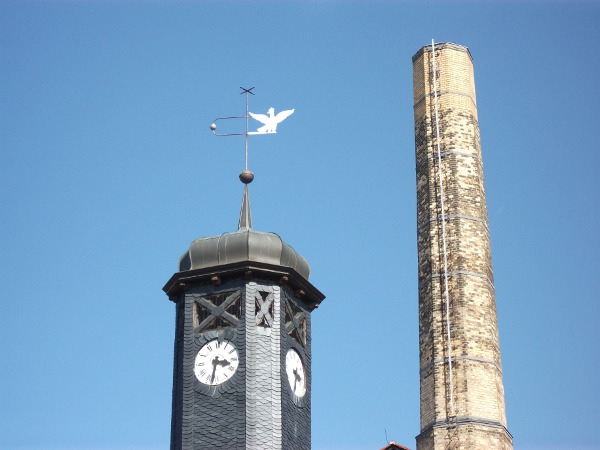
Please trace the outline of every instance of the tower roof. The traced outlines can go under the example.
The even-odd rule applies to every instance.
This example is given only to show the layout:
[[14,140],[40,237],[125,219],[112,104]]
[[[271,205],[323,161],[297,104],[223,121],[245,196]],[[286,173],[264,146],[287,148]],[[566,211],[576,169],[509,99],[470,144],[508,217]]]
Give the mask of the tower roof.
[[297,252],[276,233],[256,231],[252,229],[248,190],[247,184],[244,193],[237,232],[224,233],[218,236],[198,238],[191,243],[189,248],[180,258],[179,269],[163,288],[172,301],[176,301],[178,293],[189,288],[189,283],[198,281],[219,284],[226,279],[230,280],[250,277],[257,277],[270,280],[290,286],[312,311],[325,297],[309,282],[310,268],[305,258]]
[[179,271],[175,273],[163,288],[172,301],[177,301],[181,292],[189,289],[192,283],[208,283],[219,285],[229,280],[252,278],[271,281],[290,287],[298,298],[302,300],[311,311],[326,297],[308,281],[310,269],[306,259],[274,233],[261,232],[243,227],[234,232],[211,237],[205,237],[194,240],[187,251],[180,257]]
[[310,270],[309,266],[305,258],[282,240],[280,236],[274,233],[260,232],[244,227],[233,233],[225,233],[219,236],[199,238],[192,242],[188,251],[184,253],[180,259],[179,270],[184,271],[214,267],[242,262],[253,262],[264,263],[291,268],[308,281]]
[[244,181],[244,173],[252,173],[246,170],[240,175],[240,179],[245,183],[239,222],[237,231],[232,233],[224,233],[218,236],[200,238],[193,241],[188,250],[180,257],[179,271],[186,271],[198,269],[213,268],[234,263],[247,262],[256,262],[291,268],[308,281],[310,273],[310,268],[305,258],[298,253],[275,233],[267,232],[259,232],[252,229],[252,223],[248,187],[250,181]]

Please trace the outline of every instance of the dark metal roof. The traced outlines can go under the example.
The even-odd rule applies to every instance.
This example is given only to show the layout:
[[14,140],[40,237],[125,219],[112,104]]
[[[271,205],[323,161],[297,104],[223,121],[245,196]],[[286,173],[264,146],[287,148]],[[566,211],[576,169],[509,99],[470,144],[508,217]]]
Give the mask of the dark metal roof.
[[308,281],[310,273],[310,268],[306,260],[290,246],[283,241],[280,236],[274,233],[268,233],[255,231],[248,228],[241,228],[233,233],[225,233],[219,236],[200,238],[192,242],[189,249],[180,259],[179,270],[184,271],[214,267],[246,261],[264,263],[291,268]]
[[252,230],[252,224],[248,191],[248,184],[253,177],[250,171],[244,171],[240,176],[245,185],[238,231],[217,236],[200,238],[193,241],[188,249],[181,257],[179,263],[179,271],[175,273],[163,288],[171,300],[176,302],[182,292],[190,289],[194,283],[204,283],[219,284],[242,279],[254,279],[277,283],[292,290],[295,296],[304,302],[311,311],[318,306],[325,296],[309,282],[310,268],[306,260],[275,233],[260,232]]

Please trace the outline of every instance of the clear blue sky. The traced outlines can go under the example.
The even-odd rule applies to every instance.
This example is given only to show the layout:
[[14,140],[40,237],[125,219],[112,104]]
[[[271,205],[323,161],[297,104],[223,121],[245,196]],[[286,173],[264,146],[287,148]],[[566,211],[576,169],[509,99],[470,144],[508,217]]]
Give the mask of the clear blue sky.
[[230,2],[176,1],[5,1],[0,2],[0,107],[2,267],[0,448],[23,450],[60,449],[166,449],[169,441],[174,306],[161,291],[192,239],[235,230],[242,196],[243,138],[215,138],[207,127],[216,116],[243,115],[244,101],[238,86],[256,86],[249,110],[297,109],[274,136],[254,138],[250,145],[250,167],[257,177],[250,188],[255,229],[276,232],[311,262],[313,283],[328,296],[313,316],[313,449],[380,449],[386,436],[414,449],[419,427],[419,409],[416,223],[411,56],[432,39],[469,46],[474,59],[494,263],[508,422],[517,450],[600,449],[598,226],[600,2],[573,1],[369,2],[349,1]]

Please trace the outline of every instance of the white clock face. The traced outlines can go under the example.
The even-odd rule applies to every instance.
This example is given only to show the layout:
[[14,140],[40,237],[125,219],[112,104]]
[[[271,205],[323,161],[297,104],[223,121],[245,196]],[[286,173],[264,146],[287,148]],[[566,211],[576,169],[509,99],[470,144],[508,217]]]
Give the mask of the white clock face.
[[298,352],[293,349],[289,349],[286,355],[286,373],[290,387],[296,396],[303,397],[306,393],[306,376],[304,364]]
[[195,375],[200,382],[207,385],[219,385],[231,378],[235,373],[239,363],[238,354],[236,349],[232,342],[225,340],[221,341],[214,339],[205,344],[196,355],[194,367],[194,371]]

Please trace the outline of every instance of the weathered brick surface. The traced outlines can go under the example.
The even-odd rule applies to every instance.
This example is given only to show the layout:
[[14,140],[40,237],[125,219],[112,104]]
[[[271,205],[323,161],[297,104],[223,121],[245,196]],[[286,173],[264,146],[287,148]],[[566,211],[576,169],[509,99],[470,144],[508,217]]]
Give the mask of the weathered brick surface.
[[[416,172],[417,194],[421,392],[421,433],[417,438],[417,449],[512,449],[512,439],[506,427],[503,387],[488,222],[472,61],[467,48],[452,44],[436,44],[438,109],[442,178],[442,187],[439,178],[431,47],[425,47],[413,57]],[[450,385],[446,318],[441,198],[443,186],[446,237],[447,271],[453,381]]]

